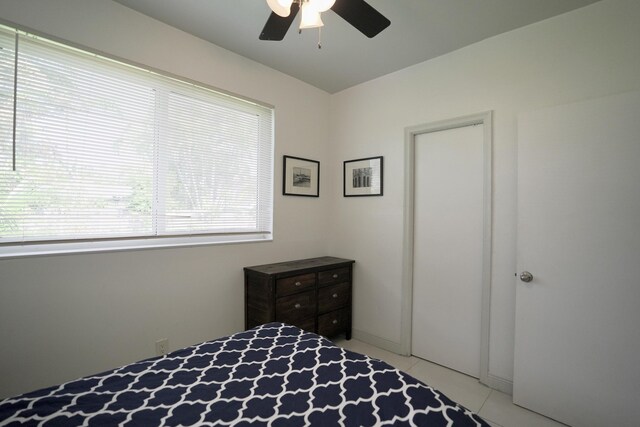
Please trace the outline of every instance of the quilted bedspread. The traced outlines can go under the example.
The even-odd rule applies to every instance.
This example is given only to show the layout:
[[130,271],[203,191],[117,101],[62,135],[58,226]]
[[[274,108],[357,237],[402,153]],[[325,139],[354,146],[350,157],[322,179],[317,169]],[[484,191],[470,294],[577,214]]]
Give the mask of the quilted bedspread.
[[337,347],[325,338],[285,324],[271,323],[243,332],[176,351],[163,357],[146,360],[96,375],[0,401],[0,426],[41,425],[45,426],[96,425],[155,426],[202,425],[343,426],[413,425],[418,426],[488,426],[479,417],[425,384],[381,361]]

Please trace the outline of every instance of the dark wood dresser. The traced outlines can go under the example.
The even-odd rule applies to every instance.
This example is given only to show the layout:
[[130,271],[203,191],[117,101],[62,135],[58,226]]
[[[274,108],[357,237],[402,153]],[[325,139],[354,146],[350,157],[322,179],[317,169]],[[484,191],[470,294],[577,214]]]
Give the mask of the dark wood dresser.
[[245,267],[245,328],[248,329],[264,323],[277,321],[297,326],[305,330],[329,337],[344,332],[347,340],[351,338],[351,319],[352,271],[353,260],[331,257],[320,257],[249,267]]

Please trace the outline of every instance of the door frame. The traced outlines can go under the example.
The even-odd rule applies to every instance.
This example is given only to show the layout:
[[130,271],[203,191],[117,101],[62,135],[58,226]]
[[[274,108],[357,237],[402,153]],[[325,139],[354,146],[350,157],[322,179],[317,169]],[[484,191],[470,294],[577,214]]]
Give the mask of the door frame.
[[480,124],[484,125],[483,156],[483,249],[482,272],[481,325],[480,350],[480,382],[489,386],[489,343],[490,321],[491,281],[492,221],[492,110],[481,113],[440,121],[405,128],[405,139],[404,162],[405,172],[403,218],[403,264],[401,302],[401,352],[407,356],[411,356],[412,330],[413,288],[414,245],[414,211],[415,189],[415,149],[416,137],[423,134],[453,129]]

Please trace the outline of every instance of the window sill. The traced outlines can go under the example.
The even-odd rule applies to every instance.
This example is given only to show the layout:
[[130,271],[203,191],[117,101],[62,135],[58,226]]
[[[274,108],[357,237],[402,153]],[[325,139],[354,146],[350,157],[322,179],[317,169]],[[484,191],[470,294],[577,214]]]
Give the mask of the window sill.
[[135,250],[185,247],[245,243],[267,242],[273,240],[272,233],[249,233],[251,234],[227,235],[218,235],[179,237],[125,239],[119,240],[47,243],[27,244],[8,244],[0,247],[0,259],[22,258],[27,257],[57,255],[111,252]]

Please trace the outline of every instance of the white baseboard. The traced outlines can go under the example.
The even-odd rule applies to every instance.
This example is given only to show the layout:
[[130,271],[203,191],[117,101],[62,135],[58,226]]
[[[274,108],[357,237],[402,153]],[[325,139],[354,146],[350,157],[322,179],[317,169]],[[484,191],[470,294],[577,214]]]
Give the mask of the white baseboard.
[[509,380],[502,378],[489,373],[487,380],[487,386],[498,391],[511,395],[513,394],[513,382]]
[[397,354],[402,354],[401,347],[400,343],[395,342],[376,336],[360,330],[352,329],[352,338]]
[[[401,344],[390,340],[385,339],[363,331],[354,329],[352,332],[352,338],[397,354],[405,355],[403,353]],[[513,391],[513,382],[489,373],[487,380],[486,385],[491,388],[507,394],[512,395]]]

